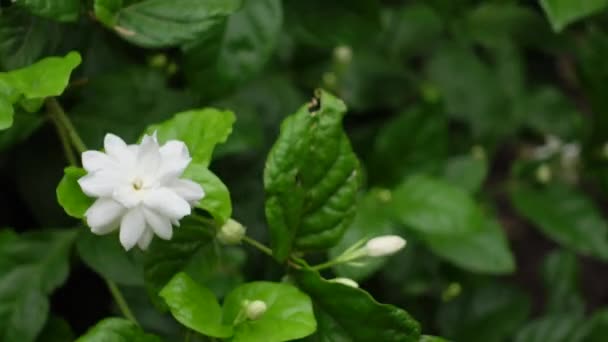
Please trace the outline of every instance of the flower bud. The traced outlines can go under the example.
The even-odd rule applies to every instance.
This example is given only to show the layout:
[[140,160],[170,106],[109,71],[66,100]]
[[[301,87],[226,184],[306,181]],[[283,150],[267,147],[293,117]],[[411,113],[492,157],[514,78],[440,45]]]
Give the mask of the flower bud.
[[224,244],[229,245],[239,244],[246,232],[246,228],[236,221],[230,218],[220,229],[217,235],[218,240]]
[[341,277],[337,277],[339,278],[330,279],[329,282],[336,283],[337,283],[355,288],[359,288],[359,284],[355,281],[349,278]]
[[343,64],[347,64],[351,62],[353,53],[351,47],[344,45],[339,45],[341,46],[337,46],[334,50],[334,57],[338,62]]
[[551,168],[546,164],[541,164],[536,170],[536,177],[537,181],[543,184],[545,184],[551,181],[552,175]]
[[267,308],[267,306],[265,302],[260,300],[254,300],[254,301],[247,303],[245,310],[246,317],[250,320],[256,320],[262,317],[265,312],[266,312]]
[[395,253],[404,248],[406,244],[406,240],[396,235],[386,235],[371,239],[367,242],[365,246],[365,250],[367,255],[373,257],[387,256]]

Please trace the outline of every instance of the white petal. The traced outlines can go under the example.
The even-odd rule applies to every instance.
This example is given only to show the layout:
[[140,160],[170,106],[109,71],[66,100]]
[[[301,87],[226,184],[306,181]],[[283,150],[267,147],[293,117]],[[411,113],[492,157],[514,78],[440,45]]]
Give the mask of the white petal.
[[121,222],[119,238],[121,243],[126,250],[130,250],[141,238],[146,226],[142,208],[138,207],[130,210],[124,215]]
[[124,154],[127,149],[126,143],[119,137],[113,134],[107,133],[104,139],[104,148],[107,154],[111,156],[116,158]]
[[144,208],[144,214],[147,224],[154,232],[157,235],[162,239],[166,240],[170,240],[172,236],[173,231],[171,223],[169,219],[158,214],[152,210]]
[[159,167],[161,162],[161,157],[158,144],[154,138],[146,135],[143,139],[141,144],[137,152],[137,165],[139,171],[148,174],[155,174]]
[[161,177],[161,181],[168,181],[173,178],[177,178],[182,175],[182,174],[191,161],[187,147],[183,142],[175,140],[169,141],[160,148],[160,152],[162,159],[161,169],[158,175]]
[[115,201],[108,198],[100,198],[93,203],[86,212],[85,215],[87,222],[93,233],[100,235],[109,233],[117,228],[118,228],[121,216],[125,213],[125,208]]
[[168,188],[159,188],[147,191],[144,200],[144,205],[150,209],[154,210],[160,214],[172,220],[179,220],[185,216],[190,214],[191,208],[187,201]]
[[137,243],[140,249],[145,250],[147,249],[153,239],[154,233],[150,228],[146,228],[144,232],[140,238]]
[[90,173],[108,167],[112,167],[112,160],[104,153],[97,151],[86,151],[82,153],[82,161],[83,167],[86,171]]
[[191,204],[193,205],[197,203],[203,198],[205,194],[203,188],[197,183],[193,181],[186,179],[176,179],[168,185],[177,195],[183,198]]
[[134,189],[132,185],[126,185],[115,189],[112,193],[112,197],[117,201],[127,208],[132,208],[136,206],[141,203],[142,195],[141,190],[138,191]]
[[98,171],[93,173],[88,174],[78,180],[79,185],[85,194],[91,197],[107,197],[111,196],[114,189],[117,185],[117,180],[114,174],[107,172],[103,172]]

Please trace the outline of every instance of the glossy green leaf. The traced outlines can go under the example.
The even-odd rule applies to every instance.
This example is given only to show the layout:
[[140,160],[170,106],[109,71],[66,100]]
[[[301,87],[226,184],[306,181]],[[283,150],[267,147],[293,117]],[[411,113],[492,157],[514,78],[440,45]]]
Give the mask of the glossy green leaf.
[[82,336],[77,339],[76,342],[148,342],[161,342],[162,340],[158,337],[144,332],[137,325],[132,322],[122,318],[108,318],[101,321],[91,328]]
[[77,21],[80,13],[80,0],[15,0],[16,4],[24,7],[33,14],[63,22]]
[[392,204],[396,218],[401,222],[423,237],[427,236],[440,237],[451,237],[480,231],[483,223],[481,212],[469,194],[460,188],[441,180],[424,175],[415,175],[408,178],[392,192]]
[[0,130],[2,130],[11,127],[13,124],[13,116],[14,112],[12,104],[9,99],[0,94]]
[[49,308],[47,296],[65,281],[68,275],[68,256],[77,231],[46,231],[28,234],[18,235],[8,230],[0,230],[0,340],[8,342],[32,342],[42,330],[46,320]]
[[548,341],[557,342],[584,342],[585,324],[585,320],[580,314],[574,313],[560,313],[539,318],[526,324],[515,336],[513,341],[518,342],[544,342]]
[[317,326],[310,297],[290,284],[264,282],[251,282],[243,285],[233,290],[225,299],[223,309],[223,324],[235,324],[242,309],[245,301],[263,301],[267,307],[261,317],[255,320],[245,320],[235,325],[234,330],[233,342],[276,342],[289,341],[305,337],[313,333]]
[[546,235],[557,242],[580,253],[604,259],[608,259],[608,225],[594,204],[585,194],[565,185],[555,184],[542,188],[535,188],[521,184],[511,189],[511,201],[519,213],[533,223]]
[[278,0],[259,0],[255,1],[245,1],[243,7],[227,19],[225,23],[207,34],[184,46],[184,67],[187,71],[186,75],[195,88],[200,90],[206,98],[213,98],[230,90],[236,85],[249,79],[261,70],[271,56],[281,31],[283,15],[282,10],[282,2]]
[[183,141],[188,147],[193,162],[207,167],[211,161],[213,151],[216,145],[225,142],[232,131],[232,127],[235,121],[235,117],[233,113],[229,111],[223,111],[212,108],[204,108],[206,109],[192,110],[175,114],[173,118],[159,124],[150,126],[146,131],[150,134],[156,131],[159,142],[163,143],[169,140],[175,139]]
[[12,88],[27,99],[43,98],[62,94],[68,84],[72,71],[81,63],[81,58],[79,53],[74,51],[69,53],[64,57],[47,57],[27,67],[0,74],[0,79],[7,81]]
[[94,200],[83,193],[82,189],[78,183],[78,179],[86,175],[86,171],[84,169],[75,167],[67,167],[64,171],[64,175],[56,189],[57,200],[64,209],[67,214],[76,218],[83,218],[87,209],[93,204]]
[[320,0],[309,1],[289,0],[285,2],[286,20],[289,24],[289,30],[300,40],[307,44],[328,47],[333,47],[341,44],[348,45],[358,44],[369,40],[374,34],[380,30],[380,9],[379,2],[375,0],[354,0],[347,3],[338,1],[328,2]]
[[147,0],[129,3],[126,7],[122,7],[122,1],[112,0],[96,0],[94,6],[96,16],[106,25],[112,28],[123,38],[142,47],[155,48],[174,46],[190,41],[219,23],[223,18],[237,10],[241,5],[241,0],[208,0],[203,2],[196,0],[177,0],[169,2],[162,0]]
[[[383,235],[394,234],[397,227],[393,220],[391,213],[387,204],[390,203],[391,191],[384,189],[373,189],[367,193],[364,197],[359,200],[356,216],[338,244],[329,250],[329,255],[332,259],[336,257],[353,245],[361,240]],[[382,267],[386,262],[386,258],[374,258],[361,265],[352,265],[346,264],[334,266],[334,269],[339,276],[359,280],[367,278]]]
[[160,290],[164,287],[175,274],[184,271],[188,273],[190,265],[196,265],[199,263],[198,258],[204,257],[201,253],[202,249],[212,242],[216,228],[205,223],[200,222],[190,216],[180,222],[180,227],[175,228],[173,236],[171,240],[166,240],[154,239],[149,248],[144,255],[144,276],[147,289],[154,299]]
[[531,305],[530,300],[522,291],[506,285],[494,284],[473,290],[465,289],[463,294],[440,307],[437,320],[442,335],[454,341],[472,341],[497,342],[502,341],[511,336],[526,320],[530,313]]
[[483,157],[475,157],[471,155],[462,155],[449,158],[443,172],[443,178],[450,183],[458,186],[471,193],[478,192],[485,180],[488,172],[487,160]]
[[38,17],[32,16],[23,9],[16,6],[7,8],[3,8],[0,23],[0,70],[11,70],[28,66],[38,60],[43,56],[51,52],[58,43],[60,34],[60,28],[58,24]]
[[179,273],[174,276],[160,292],[159,294],[167,304],[172,314],[180,323],[193,330],[205,335],[224,338],[232,336],[233,332],[233,328],[231,324],[222,324],[222,310],[214,294],[208,289],[200,285],[193,280],[185,273]]
[[272,240],[272,247],[275,258],[282,261],[286,259],[292,249],[302,250],[328,248],[336,244],[354,217],[357,193],[360,183],[359,162],[342,127],[342,119],[346,111],[344,103],[326,92],[320,90],[312,104],[303,106],[293,115],[285,119],[281,127],[281,132],[267,159],[264,175],[264,182],[266,193],[266,215]]
[[312,298],[315,308],[316,316],[319,320],[317,333],[308,340],[313,341],[350,341],[357,342],[372,341],[401,342],[418,341],[420,337],[420,325],[405,311],[392,305],[378,303],[364,290],[324,280],[316,272],[308,271],[302,271],[295,274],[297,285]]
[[39,342],[63,342],[76,340],[74,334],[68,322],[61,318],[60,317],[51,315],[47,320],[45,326],[36,341]]
[[585,17],[601,11],[608,6],[608,0],[580,0],[576,1],[564,0],[538,0],[541,6],[549,19],[553,28],[556,32],[560,32],[568,25]]
[[204,198],[197,204],[197,207],[207,211],[219,222],[222,223],[232,216],[232,207],[230,193],[225,184],[211,171],[203,164],[193,162],[188,166],[183,175],[184,178],[190,179],[200,184],[204,190],[205,194]]
[[82,228],[87,230],[80,233],[76,245],[81,260],[97,273],[105,278],[113,281],[118,284],[132,286],[139,286],[144,284],[143,273],[143,264],[141,258],[138,258],[134,251],[128,252],[120,245],[118,237],[114,234],[102,236],[96,235],[90,232],[87,228]]

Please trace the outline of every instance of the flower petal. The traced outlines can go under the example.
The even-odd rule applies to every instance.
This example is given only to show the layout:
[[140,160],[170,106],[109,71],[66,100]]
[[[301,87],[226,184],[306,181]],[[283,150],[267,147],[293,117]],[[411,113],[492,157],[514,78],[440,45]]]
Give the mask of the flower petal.
[[176,179],[169,184],[169,187],[179,196],[183,198],[187,201],[192,205],[194,205],[200,201],[205,195],[203,188],[197,183],[191,180],[185,179]]
[[142,189],[138,191],[134,189],[132,185],[126,185],[115,189],[112,193],[112,197],[117,201],[127,208],[132,208],[136,206],[141,203],[142,194],[141,193]]
[[117,180],[116,175],[111,172],[98,171],[93,173],[88,174],[77,180],[81,188],[86,195],[92,197],[107,197],[111,196],[114,189],[117,185]]
[[86,151],[82,153],[82,161],[83,167],[86,171],[90,173],[96,171],[112,166],[112,160],[105,153],[98,151]]
[[172,220],[178,220],[191,213],[191,208],[187,201],[168,188],[158,188],[147,191],[144,200],[144,205],[150,209],[154,210],[160,214]]
[[144,208],[144,214],[147,224],[154,232],[158,236],[162,239],[167,240],[171,240],[173,231],[171,223],[169,219],[158,214],[152,210]]
[[120,220],[125,211],[125,208],[117,202],[109,198],[100,198],[93,203],[86,212],[85,216],[88,224],[94,234],[102,235],[109,233],[118,228]]
[[137,166],[139,171],[144,173],[148,175],[153,174],[155,175],[161,163],[161,157],[158,144],[155,139],[151,136],[145,135],[141,143],[137,152]]
[[192,160],[190,157],[187,146],[183,142],[175,140],[170,140],[159,149],[162,159],[162,164],[159,172],[159,176],[162,182],[170,181],[173,178],[177,178],[182,175],[185,170]]
[[126,250],[130,250],[141,238],[146,226],[142,208],[141,207],[137,207],[128,211],[123,217],[121,222],[119,238],[121,243]]
[[119,137],[111,133],[107,133],[104,138],[104,148],[107,154],[115,158],[123,154],[126,149],[127,151],[127,146],[125,142]]
[[137,243],[140,249],[145,250],[148,248],[153,238],[154,234],[154,233],[150,228],[146,228],[144,232],[140,238]]

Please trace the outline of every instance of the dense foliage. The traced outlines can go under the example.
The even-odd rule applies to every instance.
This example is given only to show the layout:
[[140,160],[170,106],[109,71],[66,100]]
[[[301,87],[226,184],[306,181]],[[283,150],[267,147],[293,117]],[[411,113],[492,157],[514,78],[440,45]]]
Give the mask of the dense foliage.
[[[604,209],[608,198],[608,5],[607,0],[353,0],[349,1],[251,0],[1,0],[0,11],[0,342],[98,341],[373,341],[560,342],[605,341],[608,334],[608,223]],[[184,142],[191,160],[180,176],[201,186],[206,195],[191,202],[191,214],[167,224],[173,231],[134,248],[125,246],[123,232],[98,236],[86,224],[93,200],[78,181],[94,171],[80,160],[84,151],[108,150],[107,133],[114,133],[129,144]],[[392,235],[371,246],[370,238]]]

